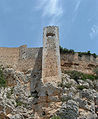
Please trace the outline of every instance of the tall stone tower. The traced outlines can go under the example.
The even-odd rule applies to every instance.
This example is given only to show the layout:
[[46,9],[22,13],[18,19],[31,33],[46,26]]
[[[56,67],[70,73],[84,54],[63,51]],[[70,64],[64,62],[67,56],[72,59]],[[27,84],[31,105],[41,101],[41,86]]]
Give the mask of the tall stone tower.
[[54,82],[56,83],[61,81],[61,71],[60,62],[60,58],[59,43],[59,28],[56,26],[47,26],[49,27],[45,27],[43,31],[43,50],[42,65],[42,78],[44,83],[49,82]]

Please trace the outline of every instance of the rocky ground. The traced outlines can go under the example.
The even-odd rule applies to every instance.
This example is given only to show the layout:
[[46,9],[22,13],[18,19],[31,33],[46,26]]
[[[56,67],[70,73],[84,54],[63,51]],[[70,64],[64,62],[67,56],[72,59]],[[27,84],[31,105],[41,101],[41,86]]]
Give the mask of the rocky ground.
[[[93,81],[89,79],[87,79],[84,81],[79,79],[78,82],[73,79],[71,79],[69,75],[62,73],[62,81],[60,84],[56,85],[52,83],[48,83],[44,84],[40,81],[42,80],[36,78],[32,80],[32,69],[31,69],[24,73],[22,72],[15,71],[14,69],[10,68],[5,68],[7,69],[3,69],[4,75],[7,82],[7,87],[1,87],[0,90],[0,119],[55,119],[98,119],[98,80]],[[57,115],[55,116],[57,117],[53,118],[53,115]]]

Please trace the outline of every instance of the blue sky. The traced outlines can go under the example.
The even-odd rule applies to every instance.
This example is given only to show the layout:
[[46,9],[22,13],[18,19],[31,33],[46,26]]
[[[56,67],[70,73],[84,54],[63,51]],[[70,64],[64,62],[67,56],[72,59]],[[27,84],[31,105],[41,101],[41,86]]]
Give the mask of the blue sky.
[[64,47],[69,49],[73,49],[76,51],[86,51],[90,50],[93,54],[94,52],[98,55],[98,0],[0,0],[0,47],[18,47],[27,43],[28,47],[38,47],[42,46],[43,42],[42,43],[43,35],[43,27],[50,25],[55,25],[59,26],[60,32],[59,34],[60,38],[60,45]]

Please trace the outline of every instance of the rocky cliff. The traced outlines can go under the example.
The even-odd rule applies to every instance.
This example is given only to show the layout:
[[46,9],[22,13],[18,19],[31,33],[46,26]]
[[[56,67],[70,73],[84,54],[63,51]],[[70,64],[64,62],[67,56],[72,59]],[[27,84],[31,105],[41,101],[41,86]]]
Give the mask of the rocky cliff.
[[[62,73],[62,79],[61,83],[57,84],[56,84],[52,82],[43,84],[42,80],[36,77],[32,79],[33,74],[32,69],[30,69],[25,72],[23,72],[17,71],[11,68],[4,68],[2,69],[4,76],[5,81],[6,79],[6,84],[5,88],[2,84],[0,87],[0,119],[97,119],[98,117],[98,80],[96,79],[93,80],[89,79],[82,80],[81,78],[77,80],[73,79],[67,74],[66,73]],[[37,71],[37,75],[40,75],[40,70],[39,73]]]

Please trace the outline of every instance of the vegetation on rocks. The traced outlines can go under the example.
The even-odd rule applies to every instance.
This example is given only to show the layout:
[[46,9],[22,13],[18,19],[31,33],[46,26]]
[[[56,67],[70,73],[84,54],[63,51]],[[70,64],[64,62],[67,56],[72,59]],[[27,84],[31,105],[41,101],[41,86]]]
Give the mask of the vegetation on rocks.
[[54,116],[50,119],[62,119],[58,116]]
[[9,98],[10,99],[12,94],[14,93],[13,90],[14,92],[14,87],[12,87],[10,91],[7,92],[7,98]]
[[21,100],[16,100],[16,107],[23,105],[23,102],[19,101]]
[[[97,80],[92,80],[88,79],[84,80],[85,79],[81,80],[81,75],[83,75],[83,73],[72,71],[66,72],[69,74],[63,73],[61,79],[62,77],[61,87],[58,87],[53,84],[47,83],[49,84],[42,85],[42,87],[39,86],[35,89],[35,87],[32,86],[35,91],[32,96],[30,90],[28,90],[28,84],[25,83],[25,77],[29,74],[24,74],[20,72],[17,72],[9,68],[8,70],[8,68],[6,69],[5,70],[4,77],[7,76],[13,72],[13,75],[10,75],[10,79],[12,79],[17,81],[15,86],[11,87],[9,86],[0,90],[0,97],[1,101],[0,106],[1,107],[0,118],[4,119],[5,118],[4,115],[5,116],[10,119],[35,119],[41,119],[39,118],[43,116],[43,118],[46,117],[45,119],[47,119],[47,115],[48,110],[47,111],[47,112],[44,111],[45,109],[49,109],[49,117],[51,117],[51,119],[69,119],[84,118],[88,119],[93,118],[95,119],[97,116],[97,111],[96,113],[98,103],[97,98],[98,100],[97,91],[96,89],[98,89]],[[43,108],[44,110],[40,111],[42,109],[43,103],[43,102],[47,102],[43,104],[52,104],[51,106]],[[38,80],[33,80],[32,84],[39,84]],[[36,93],[38,94],[40,98],[37,98],[39,97],[34,95],[36,95]],[[78,111],[82,108],[81,112]],[[4,114],[3,117],[2,118],[2,113]],[[54,115],[52,118],[51,115]],[[5,108],[5,112],[3,111]],[[36,113],[34,112],[36,109]],[[6,80],[8,81],[7,77]],[[76,78],[77,80],[77,81],[75,80]],[[13,80],[9,81],[11,82]],[[49,102],[47,100],[48,98]],[[76,82],[78,81],[79,83]],[[38,91],[37,93],[36,90]],[[78,79],[79,77],[79,81]],[[54,106],[55,104],[55,108]]]
[[5,80],[3,72],[1,68],[0,69],[0,89],[2,87],[6,87],[6,80]]
[[97,56],[94,52],[93,54],[89,51],[86,52],[78,52],[78,56],[82,57],[84,55],[91,56],[92,55],[95,59]]
[[63,71],[63,73],[65,73],[69,75],[70,77],[71,78],[77,81],[79,80],[77,79],[81,79],[84,80],[89,79],[93,80],[98,78],[98,76],[93,75],[91,74],[87,74],[73,70],[74,71]]
[[[64,48],[60,46],[60,53],[62,54],[66,53],[73,54],[77,53],[77,52],[76,52],[72,49],[70,49]],[[91,55],[95,58],[98,56],[94,53],[92,53],[89,51],[85,52],[78,52],[78,55],[80,57],[82,57],[84,55],[91,56]]]
[[63,53],[67,53],[74,54],[75,53],[74,50],[70,49],[70,50],[66,48],[64,48],[60,46],[60,53],[65,54]]
[[79,85],[78,84],[77,89],[82,90],[87,88],[87,87],[83,85]]

